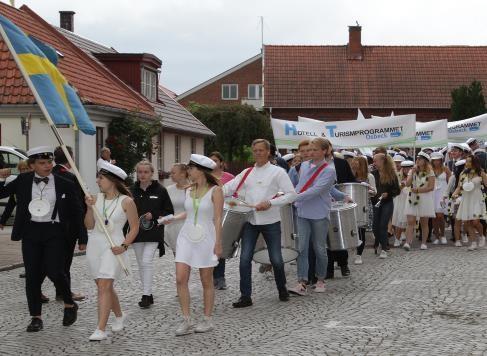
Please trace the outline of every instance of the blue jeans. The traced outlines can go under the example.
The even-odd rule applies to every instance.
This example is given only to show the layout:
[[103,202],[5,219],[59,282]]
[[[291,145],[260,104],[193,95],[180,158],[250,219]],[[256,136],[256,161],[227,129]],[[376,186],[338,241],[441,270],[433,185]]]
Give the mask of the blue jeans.
[[218,279],[224,279],[225,277],[225,272],[226,260],[222,258],[218,260],[220,261],[219,262],[218,265],[214,268],[213,273],[213,277],[215,280]]
[[241,253],[239,269],[240,273],[240,286],[241,296],[250,298],[252,293],[252,283],[251,279],[252,267],[252,260],[257,240],[260,233],[262,233],[266,243],[271,263],[273,267],[275,280],[277,288],[280,294],[287,292],[284,265],[281,249],[281,227],[279,222],[263,225],[253,225],[247,222],[244,226],[241,242]]
[[380,243],[382,250],[388,250],[388,224],[393,215],[393,211],[394,207],[393,200],[389,200],[389,201],[382,203],[380,207],[378,208],[374,206],[373,227],[373,231],[375,239],[374,247],[378,247]]
[[308,281],[308,276],[309,264],[308,257],[310,242],[310,240],[316,255],[316,277],[321,280],[325,278],[328,261],[327,252],[327,236],[329,221],[327,218],[319,219],[309,219],[298,217],[299,255],[297,260],[298,278],[299,281]]

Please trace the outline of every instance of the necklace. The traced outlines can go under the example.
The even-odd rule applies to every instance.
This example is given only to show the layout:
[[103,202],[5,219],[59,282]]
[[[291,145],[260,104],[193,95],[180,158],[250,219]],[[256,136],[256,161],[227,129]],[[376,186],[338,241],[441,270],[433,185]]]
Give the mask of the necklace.
[[198,192],[198,187],[194,192],[192,198],[194,214],[194,223],[195,227],[197,225],[198,213],[201,201],[201,198],[205,195],[208,190],[208,185],[205,185],[205,187],[202,193],[198,197],[197,190]]
[[[105,225],[108,226],[109,222],[109,221],[115,210],[117,205],[118,199],[119,201],[120,194],[117,195],[116,199],[112,199],[109,204],[108,207],[105,207],[106,200],[106,196],[104,193],[103,206],[103,215],[105,220],[104,221]],[[110,214],[107,217],[107,211],[113,206],[111,205],[115,205]]]

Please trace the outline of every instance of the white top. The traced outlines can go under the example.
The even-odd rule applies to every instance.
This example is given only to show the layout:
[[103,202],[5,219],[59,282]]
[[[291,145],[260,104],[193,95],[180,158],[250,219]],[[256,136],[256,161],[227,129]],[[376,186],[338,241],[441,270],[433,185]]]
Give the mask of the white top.
[[372,173],[368,173],[368,177],[367,180],[370,187],[368,188],[373,192],[369,193],[371,196],[375,196],[377,193],[377,191],[375,179],[374,175]]
[[184,211],[184,204],[186,197],[186,193],[185,189],[178,189],[175,183],[166,188],[174,209],[174,215],[175,215]]
[[[39,222],[52,222],[51,218],[53,213],[54,208],[56,201],[56,194],[54,177],[51,173],[47,178],[49,179],[47,185],[43,182],[36,184],[35,180],[33,181],[32,190],[32,200],[36,199],[40,199],[42,193],[42,200],[46,200],[50,203],[50,208],[49,212],[45,215],[41,217],[32,216],[30,221]],[[57,214],[54,221],[59,222],[59,215]],[[36,174],[35,173],[35,177],[44,178]]]
[[[249,222],[254,225],[262,225],[275,223],[281,220],[279,207],[292,203],[296,199],[297,194],[289,177],[284,169],[268,162],[261,167],[255,166],[238,192],[238,196],[249,204],[254,205],[264,201],[271,201],[271,208],[265,211],[254,211],[249,218]],[[247,169],[245,169],[232,180],[225,184],[223,188],[225,197],[231,196],[234,194]],[[285,193],[281,196],[275,197],[278,192]]]

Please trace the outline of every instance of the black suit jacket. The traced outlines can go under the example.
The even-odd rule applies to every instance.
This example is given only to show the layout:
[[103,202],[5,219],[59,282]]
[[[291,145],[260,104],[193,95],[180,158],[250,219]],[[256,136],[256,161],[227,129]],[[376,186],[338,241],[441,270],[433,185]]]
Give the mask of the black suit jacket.
[[[87,230],[84,224],[84,217],[86,213],[87,208],[85,202],[85,195],[82,188],[77,179],[75,175],[67,170],[64,166],[56,164],[53,168],[52,173],[60,176],[74,183],[82,205],[83,212],[81,222],[81,228],[80,232],[74,225],[74,230],[72,229],[70,224],[69,231],[69,238],[78,240],[78,244],[87,244],[88,239]],[[81,235],[77,235],[78,233],[79,231]]]
[[[83,214],[82,205],[74,183],[58,175],[54,175],[54,179],[56,194],[56,198],[60,223],[65,233],[68,234],[69,230],[76,231],[77,236],[82,236],[82,230]],[[0,182],[0,198],[4,198],[9,196],[15,194],[17,202],[17,207],[11,239],[15,241],[21,240],[25,233],[31,219],[31,215],[28,209],[28,205],[32,199],[32,188],[34,172],[19,174],[16,179],[7,184]]]
[[342,158],[336,157],[335,156],[333,160],[334,162],[337,179],[337,184],[345,183],[349,183],[356,182],[356,179],[352,171],[350,166],[346,160]]

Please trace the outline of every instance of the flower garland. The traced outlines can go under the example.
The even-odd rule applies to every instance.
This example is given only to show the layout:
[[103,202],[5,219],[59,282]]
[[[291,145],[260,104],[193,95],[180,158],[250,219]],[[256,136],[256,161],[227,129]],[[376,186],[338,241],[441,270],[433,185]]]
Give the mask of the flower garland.
[[[426,182],[425,182],[424,178],[428,176],[428,172],[417,172],[414,178],[412,189],[409,191],[408,196],[408,200],[409,204],[411,204],[415,206],[419,204],[420,198],[420,194],[422,193],[411,193],[414,188],[418,189],[424,186]],[[413,202],[412,194],[415,194],[415,201]],[[419,178],[420,182],[419,187],[416,183]]]

